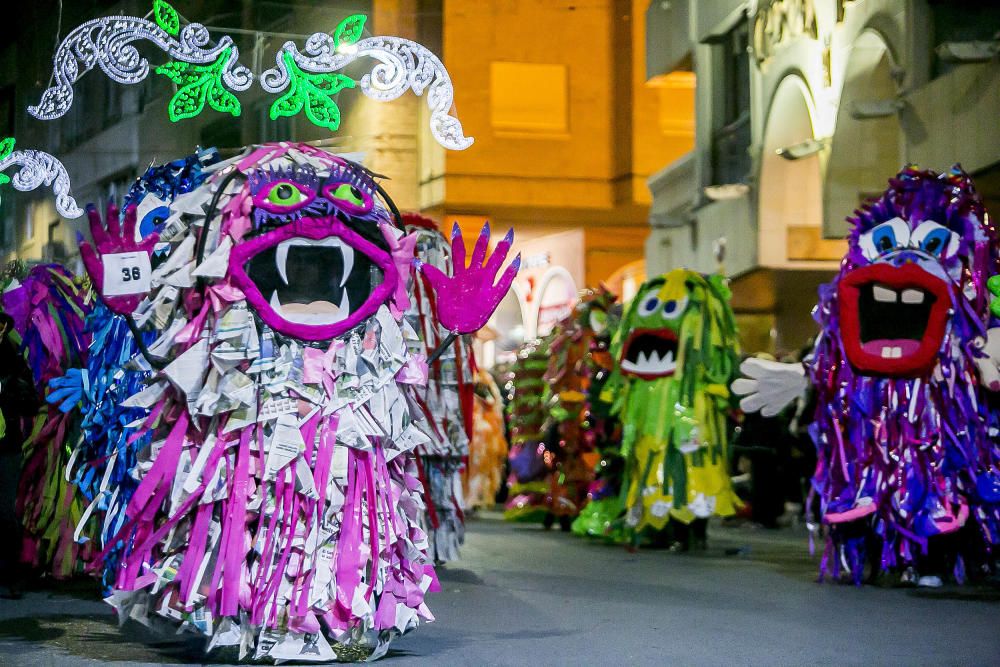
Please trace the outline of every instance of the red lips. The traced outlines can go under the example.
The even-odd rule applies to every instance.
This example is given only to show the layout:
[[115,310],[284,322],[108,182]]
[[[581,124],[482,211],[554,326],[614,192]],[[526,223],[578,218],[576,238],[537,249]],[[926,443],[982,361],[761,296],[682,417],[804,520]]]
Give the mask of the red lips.
[[916,377],[925,375],[933,369],[945,332],[951,300],[950,285],[913,263],[897,267],[887,264],[874,264],[853,270],[841,279],[838,286],[838,295],[842,341],[848,360],[855,369],[864,374],[897,377]]

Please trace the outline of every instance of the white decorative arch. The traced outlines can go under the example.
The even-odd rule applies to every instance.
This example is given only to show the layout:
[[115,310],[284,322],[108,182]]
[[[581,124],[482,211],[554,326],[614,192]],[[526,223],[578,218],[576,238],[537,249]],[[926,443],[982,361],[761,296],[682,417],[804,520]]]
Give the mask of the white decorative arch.
[[845,218],[853,212],[866,197],[880,193],[885,187],[888,179],[896,173],[903,163],[900,119],[893,106],[899,91],[894,75],[896,62],[889,44],[882,33],[870,28],[861,32],[852,45],[846,66],[826,172],[823,193],[824,229],[828,236],[843,236],[847,230]]
[[578,292],[576,282],[568,270],[561,266],[552,266],[544,273],[542,278],[539,282],[538,296],[535,302],[534,311],[535,335],[544,335],[549,332],[544,329],[569,313],[547,317],[543,323],[543,310],[546,306],[545,300],[549,286],[556,280],[565,281],[567,286],[566,295],[570,297],[569,307],[572,308],[577,298]]
[[[791,262],[789,257],[788,231],[790,227],[822,227],[823,147],[822,139],[815,136],[816,110],[812,94],[802,77],[795,73],[787,75],[779,82],[771,99],[763,135],[757,199],[758,263],[768,267],[809,266],[806,262]],[[779,151],[790,149],[802,157],[792,160],[780,156]]]

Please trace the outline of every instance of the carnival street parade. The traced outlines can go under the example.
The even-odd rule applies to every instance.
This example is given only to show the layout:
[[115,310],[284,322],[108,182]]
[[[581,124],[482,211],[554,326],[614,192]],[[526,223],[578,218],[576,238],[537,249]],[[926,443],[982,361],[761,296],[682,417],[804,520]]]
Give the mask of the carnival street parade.
[[[228,25],[214,2],[57,6],[56,45],[0,60],[36,63],[25,91],[12,68],[9,134],[0,144],[0,489],[1,493],[0,665],[392,662],[422,664],[996,664],[1000,657],[1000,235],[987,208],[999,204],[1000,13],[986,3],[929,3],[937,30],[992,21],[992,41],[942,41],[928,86],[976,67],[989,128],[971,143],[930,124],[916,74],[891,108],[871,100],[880,83],[912,76],[885,45],[856,91],[857,66],[838,55],[856,32],[855,53],[867,54],[874,0],[740,3],[725,35],[680,47],[712,14],[698,3],[573,3],[369,1],[357,12],[288,4],[298,29],[259,25],[258,2]],[[712,70],[702,48],[750,67],[744,74],[782,100],[781,62],[797,63],[840,98],[818,98],[805,134],[778,101],[757,130],[737,118],[725,127],[746,129],[748,158],[690,130],[683,146],[645,170],[639,192],[607,206],[608,228],[557,143],[576,141],[574,66],[532,64],[537,35],[526,28],[518,51],[497,35],[537,10],[550,20],[628,21],[647,36],[621,47],[644,58],[632,105],[658,98],[662,123],[687,94],[691,127],[700,124]],[[118,98],[140,101],[137,149],[50,140]],[[578,156],[602,150],[637,164],[658,145],[633,126],[631,139],[592,137]],[[481,32],[486,83],[471,70],[470,25]],[[722,97],[755,113],[761,104],[738,82]],[[580,117],[606,116],[630,103],[612,96]],[[115,186],[90,181],[102,160],[117,166]],[[31,246],[37,216],[51,215],[45,248]],[[675,192],[687,179],[703,178],[686,205]],[[654,50],[659,29],[686,36]],[[23,25],[6,35],[24,44]]]

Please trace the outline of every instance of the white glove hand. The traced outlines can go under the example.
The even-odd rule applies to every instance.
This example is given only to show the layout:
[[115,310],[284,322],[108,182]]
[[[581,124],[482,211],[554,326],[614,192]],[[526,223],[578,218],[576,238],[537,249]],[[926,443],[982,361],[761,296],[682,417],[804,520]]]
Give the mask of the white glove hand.
[[973,343],[985,356],[976,358],[975,362],[979,371],[980,381],[982,385],[992,391],[1000,391],[1000,327],[988,329],[986,340],[980,337]]
[[790,403],[803,395],[807,386],[804,366],[800,363],[784,363],[750,357],[740,365],[741,372],[748,377],[735,379],[731,386],[733,393],[742,396],[740,407],[746,413],[760,412],[763,417],[775,416]]

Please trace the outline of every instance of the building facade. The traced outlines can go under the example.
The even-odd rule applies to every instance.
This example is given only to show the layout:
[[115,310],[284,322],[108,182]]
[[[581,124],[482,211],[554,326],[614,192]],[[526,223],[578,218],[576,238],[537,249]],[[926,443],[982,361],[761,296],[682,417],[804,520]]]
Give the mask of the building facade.
[[567,312],[578,289],[606,282],[627,296],[644,275],[643,257],[650,197],[645,181],[664,161],[688,153],[694,142],[694,79],[677,76],[668,81],[647,81],[645,69],[645,2],[638,0],[443,0],[443,52],[456,89],[456,110],[476,143],[467,151],[447,154],[422,176],[422,205],[441,219],[457,219],[473,240],[485,219],[499,232],[514,227],[525,265],[496,325],[506,333],[521,331],[514,339],[543,334],[554,319]]
[[718,248],[724,247],[724,271],[733,278],[734,302],[749,349],[787,352],[804,345],[814,330],[809,313],[819,284],[830,280],[845,249],[846,218],[867,198],[883,191],[887,180],[907,161],[942,171],[958,161],[974,177],[990,208],[1000,202],[1000,135],[994,127],[1000,108],[1000,62],[997,58],[1000,9],[997,3],[914,0],[778,0],[751,2],[716,0],[655,0],[647,5],[647,78],[652,79],[690,70],[697,79],[695,145],[691,153],[665,165],[648,180],[653,199],[646,256],[650,272],[684,265],[707,271],[718,267]]

